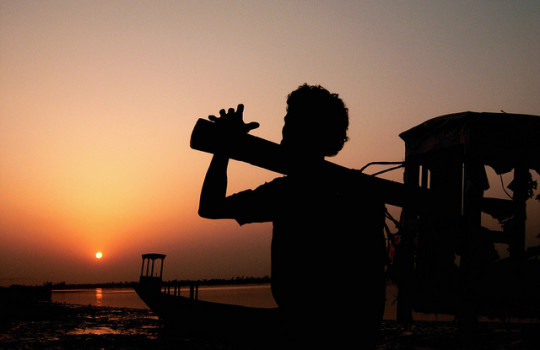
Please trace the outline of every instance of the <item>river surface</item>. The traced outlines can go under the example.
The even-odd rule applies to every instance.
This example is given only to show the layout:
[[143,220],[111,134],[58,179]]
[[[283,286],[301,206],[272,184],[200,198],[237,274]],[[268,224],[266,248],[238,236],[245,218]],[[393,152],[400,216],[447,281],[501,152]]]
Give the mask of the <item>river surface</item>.
[[[84,305],[112,307],[138,308],[143,309],[148,308],[132,288],[95,288],[93,289],[53,290],[52,295],[52,301],[62,303]],[[255,285],[205,286],[199,286],[198,297],[201,300],[255,307],[271,308],[276,306],[271,294],[270,284],[257,284]],[[189,296],[189,288],[181,288],[181,295],[185,296]]]
[[[81,305],[143,309],[148,309],[147,307],[132,288],[96,288],[92,289],[56,290],[52,291],[52,301],[61,303]],[[209,301],[230,304],[234,304],[246,306],[268,308],[277,307],[272,296],[269,284],[254,284],[251,285],[199,286],[198,299]],[[386,290],[386,301],[384,319],[389,320],[395,320],[396,316],[396,304],[397,290],[394,284],[388,283]],[[415,320],[432,321],[448,321],[453,320],[454,316],[446,315],[424,314],[414,313]],[[181,288],[181,295],[185,296],[189,296],[189,288]]]

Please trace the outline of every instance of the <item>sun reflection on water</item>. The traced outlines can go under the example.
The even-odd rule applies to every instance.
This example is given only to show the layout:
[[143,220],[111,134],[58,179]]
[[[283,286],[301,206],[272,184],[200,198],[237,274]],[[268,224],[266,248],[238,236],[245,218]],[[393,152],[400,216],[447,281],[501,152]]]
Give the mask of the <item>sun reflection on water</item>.
[[101,306],[102,304],[103,293],[102,288],[96,288],[96,304],[97,306]]

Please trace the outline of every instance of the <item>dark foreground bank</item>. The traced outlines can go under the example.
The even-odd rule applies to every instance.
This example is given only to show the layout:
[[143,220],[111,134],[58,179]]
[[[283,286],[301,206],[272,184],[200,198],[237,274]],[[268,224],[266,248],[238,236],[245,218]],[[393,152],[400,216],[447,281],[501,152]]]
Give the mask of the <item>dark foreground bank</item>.
[[[162,325],[158,318],[149,310],[82,306],[52,303],[38,303],[19,308],[16,313],[2,316],[0,326],[0,349],[140,349],[162,349],[179,348],[188,350],[195,349],[227,349],[232,350],[238,348],[237,344],[217,339],[194,338],[173,332]],[[407,327],[403,327],[392,321],[385,321],[382,326],[381,338],[378,343],[378,350],[410,350],[503,349],[540,349],[540,323],[481,323],[474,338],[465,338],[461,336],[454,322],[415,322]],[[249,349],[263,349],[268,341],[262,340],[260,344],[250,344]],[[358,344],[353,348],[361,348],[362,339],[358,339]]]

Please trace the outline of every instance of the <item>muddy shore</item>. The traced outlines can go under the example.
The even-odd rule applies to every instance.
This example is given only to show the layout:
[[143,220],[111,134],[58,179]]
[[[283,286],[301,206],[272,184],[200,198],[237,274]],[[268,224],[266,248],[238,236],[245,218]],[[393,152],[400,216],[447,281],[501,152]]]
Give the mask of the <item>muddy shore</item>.
[[[150,310],[73,305],[52,303],[40,303],[20,308],[14,313],[2,316],[0,326],[0,349],[166,349],[177,348],[189,350],[202,349],[219,349],[230,350],[237,349],[236,345],[213,339],[194,338],[169,331]],[[423,350],[492,349],[496,350],[511,349],[540,349],[540,323],[494,322],[480,323],[477,331],[473,337],[462,337],[454,322],[442,321],[418,321],[405,326],[387,320],[383,322],[377,350]],[[262,341],[260,348],[264,348]]]

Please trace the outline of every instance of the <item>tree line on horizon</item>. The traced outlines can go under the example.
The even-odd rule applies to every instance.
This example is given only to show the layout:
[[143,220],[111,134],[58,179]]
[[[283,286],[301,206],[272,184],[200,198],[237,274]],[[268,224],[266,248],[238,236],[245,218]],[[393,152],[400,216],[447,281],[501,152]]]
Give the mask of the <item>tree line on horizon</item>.
[[[164,281],[164,285],[169,282],[183,286],[197,285],[202,286],[225,285],[256,284],[270,283],[271,280],[269,276],[259,277],[249,277],[241,276],[239,277],[234,277],[227,279],[221,279],[215,278],[211,279],[189,280],[176,280]],[[69,284],[65,282],[53,283],[47,282],[42,285],[51,289],[51,290],[64,289],[80,289],[103,288],[131,288],[137,284],[137,281],[124,281],[122,282],[89,283],[73,284]]]

